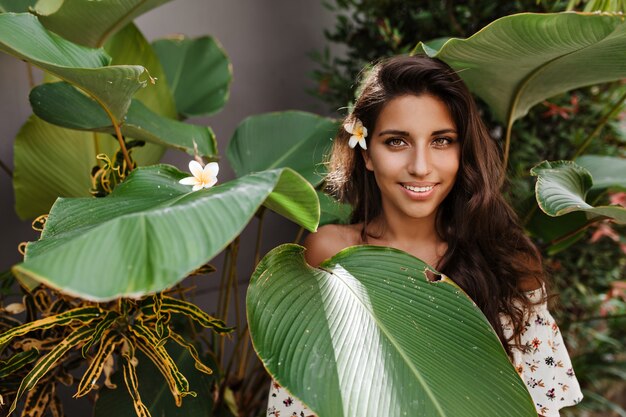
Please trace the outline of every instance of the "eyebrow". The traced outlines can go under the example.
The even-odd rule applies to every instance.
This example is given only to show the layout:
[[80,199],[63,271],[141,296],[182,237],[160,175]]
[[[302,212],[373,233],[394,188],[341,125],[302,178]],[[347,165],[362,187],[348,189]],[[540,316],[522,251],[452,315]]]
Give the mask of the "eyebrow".
[[[408,132],[405,131],[389,129],[390,130],[385,130],[380,132],[379,135],[380,136],[391,134],[395,135],[406,136],[410,136]],[[456,134],[458,132],[454,129],[440,129],[442,130],[433,131],[430,136],[434,136],[443,134],[448,133],[452,133]]]

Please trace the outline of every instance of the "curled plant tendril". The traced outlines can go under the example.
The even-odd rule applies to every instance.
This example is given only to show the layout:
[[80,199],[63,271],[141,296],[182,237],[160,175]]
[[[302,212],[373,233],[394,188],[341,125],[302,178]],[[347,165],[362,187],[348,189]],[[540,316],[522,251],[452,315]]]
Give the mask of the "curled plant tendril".
[[[94,166],[91,173],[92,186],[90,193],[96,197],[104,197],[112,192],[115,187],[125,179],[136,166],[136,162],[132,161],[133,166],[129,167],[122,151],[118,149],[112,161],[106,154],[99,154],[95,157],[98,161],[98,165]],[[134,140],[125,144],[130,156],[131,149],[135,147],[143,146],[146,142]]]
[[26,247],[28,243],[29,242],[22,242],[18,244],[17,248],[19,253],[23,256],[25,256]]
[[48,218],[48,214],[38,216],[36,219],[33,220],[31,226],[35,231],[42,232],[44,228]]

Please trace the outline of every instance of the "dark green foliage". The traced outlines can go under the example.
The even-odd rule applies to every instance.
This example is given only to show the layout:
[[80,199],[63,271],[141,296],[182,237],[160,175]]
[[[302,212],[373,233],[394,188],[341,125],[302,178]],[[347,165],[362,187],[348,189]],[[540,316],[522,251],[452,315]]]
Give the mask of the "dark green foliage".
[[386,0],[338,0],[333,3],[325,1],[325,6],[336,14],[337,20],[334,29],[324,31],[329,42],[346,47],[346,53],[339,56],[332,56],[327,48],[323,53],[317,52],[313,54],[313,58],[321,67],[312,74],[318,85],[318,90],[311,92],[328,104],[331,112],[337,111],[353,100],[358,74],[367,63],[380,58],[410,52],[419,41],[428,41],[444,37],[468,37],[497,18],[520,12],[554,12],[563,11],[567,5],[567,1],[551,1],[523,0],[502,2],[466,0],[462,1]]
[[[611,111],[626,90],[622,83],[613,83],[573,91],[560,95],[534,107],[527,116],[516,122],[513,129],[508,179],[510,183],[510,200],[522,219],[526,213],[521,203],[534,193],[534,180],[528,175],[529,169],[542,160],[554,161],[573,158],[577,150],[588,136],[592,134],[603,117]],[[585,153],[596,155],[605,155],[626,157],[626,128],[615,119],[604,125],[595,135]],[[496,126],[496,130],[502,129]]]
[[[614,297],[608,297],[612,284],[626,277],[626,255],[620,251],[617,243],[606,237],[601,238],[591,245],[589,240],[596,229],[592,229],[575,245],[547,259],[547,266],[553,282],[554,289],[559,295],[556,305],[552,307],[553,314],[559,325],[571,355],[578,379],[585,394],[585,399],[579,408],[608,412],[603,397],[608,397],[615,401],[619,398],[619,392],[624,392],[626,376],[626,300],[620,297],[617,291],[613,292]],[[626,235],[626,231],[624,227],[616,232],[622,236]],[[626,405],[622,399],[622,408]],[[593,393],[602,396],[597,398]]]

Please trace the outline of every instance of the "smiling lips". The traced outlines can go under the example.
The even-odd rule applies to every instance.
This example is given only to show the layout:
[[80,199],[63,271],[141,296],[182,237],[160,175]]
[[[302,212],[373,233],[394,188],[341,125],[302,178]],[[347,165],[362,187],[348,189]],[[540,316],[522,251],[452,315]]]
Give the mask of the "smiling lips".
[[403,187],[411,191],[422,193],[429,191],[434,187],[434,185],[424,186],[420,187],[418,186],[412,186],[404,184],[401,184]]
[[399,185],[405,190],[410,198],[419,200],[427,198],[431,195],[433,190],[437,184],[435,184],[420,186],[411,185],[400,183]]

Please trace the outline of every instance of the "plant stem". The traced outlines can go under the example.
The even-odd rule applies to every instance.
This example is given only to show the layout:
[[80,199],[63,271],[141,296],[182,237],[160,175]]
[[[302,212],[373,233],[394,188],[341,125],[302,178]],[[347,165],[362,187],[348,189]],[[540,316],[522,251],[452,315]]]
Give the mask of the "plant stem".
[[[234,360],[236,356],[236,353],[240,348],[241,343],[243,339],[239,338],[236,343],[235,348],[234,346],[233,352],[223,373],[224,377],[224,380],[220,387],[217,401],[222,401],[224,397],[224,392],[229,379],[230,370],[231,370],[234,363]],[[247,324],[246,327],[247,330]]]
[[[233,349],[233,354],[229,360],[224,373],[225,376],[229,376],[228,375],[234,363],[236,355],[237,352],[242,349],[242,344],[247,342],[244,342],[248,339],[245,337],[239,337]],[[248,326],[247,323],[243,330],[243,334],[248,334]],[[240,367],[241,365],[241,360],[240,362]],[[239,372],[237,374],[239,377]],[[241,354],[240,357],[241,359]]]
[[120,130],[119,125],[112,114],[107,107],[102,104],[97,98],[93,97],[101,106],[105,111],[109,117],[114,127],[119,144],[125,160],[128,166],[129,172],[133,170],[133,164],[125,144],[125,142]]
[[[239,243],[240,237],[236,237],[231,244],[231,252],[229,266],[229,275],[228,280],[225,287],[225,297],[224,295],[225,302],[223,308],[222,314],[220,315],[226,322],[229,309],[230,293],[232,282],[236,275],[236,268],[237,256],[239,247]],[[224,353],[224,348],[225,338],[220,338],[220,349],[221,355],[220,360],[220,364],[223,365]]]
[[240,315],[239,292],[237,275],[236,262],[232,270],[232,274],[233,276],[231,280],[233,287],[234,296],[234,300],[235,306],[234,304],[235,316],[236,316],[235,320],[236,326],[239,330],[240,326],[240,322],[241,318]]
[[32,70],[32,66],[30,63],[26,62],[27,69],[27,73],[29,84],[30,89],[33,89],[35,86],[34,78]]
[[509,155],[510,149],[511,136],[512,132],[513,121],[512,117],[508,122],[505,137],[504,155],[503,160],[503,172],[506,172],[508,164]]
[[99,140],[98,136],[96,132],[92,132],[93,139],[94,143],[94,148],[96,156],[95,161],[96,159],[96,164],[99,166],[101,166],[101,162],[97,157],[100,153]]
[[[229,272],[228,265],[230,265],[230,258],[232,250],[232,242],[226,250],[224,256],[222,270],[222,275],[220,281],[218,292],[218,303],[217,308],[215,313],[219,315],[224,307],[223,306],[229,301],[224,299],[225,291],[224,289],[226,285],[227,279],[230,275]],[[213,345],[216,351],[216,356],[220,359],[215,362],[221,365],[222,352],[218,349],[221,347],[221,343],[218,343],[218,338],[221,342],[222,337],[213,332]]]
[[228,270],[229,260],[230,255],[232,249],[230,244],[226,250],[224,254],[222,269],[222,273],[218,290],[219,297],[218,298],[218,303],[216,313],[219,314],[222,310],[224,302],[221,296],[224,292],[224,288],[226,284],[227,277],[229,276]]
[[624,101],[626,101],[626,91],[617,101],[613,107],[610,110],[601,120],[594,130],[588,135],[571,159],[573,160],[582,154],[590,144],[592,140],[599,132],[608,122],[620,109]]
[[594,218],[575,230],[568,233],[550,242],[551,245],[555,245],[560,243],[574,236],[580,232],[584,230],[594,223],[607,219],[604,217],[597,217],[599,218]]
[[[263,395],[264,390],[258,388],[265,386],[270,382],[269,377],[262,364],[259,362],[255,368],[250,373],[248,377],[243,380],[241,390],[243,397],[243,402],[246,406],[248,410],[253,410],[260,404],[265,404],[267,400]],[[242,415],[249,415],[249,411],[248,413],[242,413]],[[251,392],[250,394],[246,395],[246,392]],[[262,398],[257,398],[260,394]]]
[[304,231],[304,227],[300,227],[300,229],[299,229],[295,239],[294,242],[294,243],[299,244],[299,243],[302,238]]
[[243,340],[243,350],[239,364],[239,368],[237,373],[238,377],[244,379],[245,373],[247,367],[249,356],[249,347],[250,343],[248,341],[249,335],[249,331],[247,323],[243,335],[239,337]]
[[266,211],[265,207],[261,207],[259,210],[258,222],[257,237],[256,241],[255,250],[254,267],[256,267],[260,260],[260,249],[262,237],[263,225],[265,215]]
[[4,171],[12,178],[13,176],[13,174],[9,167],[6,165],[0,159],[0,168]]

